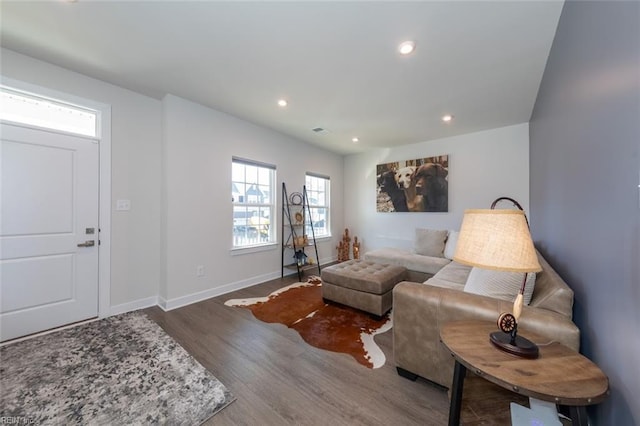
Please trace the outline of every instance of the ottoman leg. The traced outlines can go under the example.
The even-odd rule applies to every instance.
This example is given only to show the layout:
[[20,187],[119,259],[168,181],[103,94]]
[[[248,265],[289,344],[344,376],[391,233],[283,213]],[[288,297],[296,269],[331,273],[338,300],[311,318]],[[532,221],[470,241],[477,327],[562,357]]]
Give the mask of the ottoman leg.
[[371,314],[370,312],[369,317],[376,321],[381,321],[386,318],[386,313],[382,315]]

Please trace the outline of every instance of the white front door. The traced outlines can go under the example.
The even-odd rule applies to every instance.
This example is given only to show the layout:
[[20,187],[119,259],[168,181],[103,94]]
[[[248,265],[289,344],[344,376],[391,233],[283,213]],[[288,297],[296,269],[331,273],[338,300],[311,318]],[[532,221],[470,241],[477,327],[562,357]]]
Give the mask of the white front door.
[[1,204],[0,221],[0,342],[97,316],[98,310],[98,269],[99,231],[98,227],[99,153],[98,141],[92,139],[0,123]]

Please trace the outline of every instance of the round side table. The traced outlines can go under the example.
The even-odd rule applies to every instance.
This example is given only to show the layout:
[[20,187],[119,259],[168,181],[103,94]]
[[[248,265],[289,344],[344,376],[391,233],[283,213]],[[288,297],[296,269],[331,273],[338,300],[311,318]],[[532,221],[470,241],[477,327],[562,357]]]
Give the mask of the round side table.
[[[594,363],[579,353],[557,342],[544,346],[539,346],[540,354],[538,359],[521,358],[497,349],[489,340],[489,333],[498,330],[494,323],[479,321],[460,321],[445,324],[440,333],[442,343],[448,348],[455,360],[454,376],[451,391],[451,401],[449,417],[449,425],[459,425],[461,404],[465,373],[469,369],[484,379],[519,394],[568,407],[573,425],[587,425],[586,406],[599,403],[605,399],[609,393],[608,379]],[[540,345],[549,339],[522,329],[521,334]]]

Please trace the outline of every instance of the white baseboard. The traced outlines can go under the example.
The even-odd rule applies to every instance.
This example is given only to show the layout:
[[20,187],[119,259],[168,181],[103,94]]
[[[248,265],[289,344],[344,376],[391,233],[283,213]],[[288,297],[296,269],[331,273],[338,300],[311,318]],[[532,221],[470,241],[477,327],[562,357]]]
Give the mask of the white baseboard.
[[[128,302],[110,307],[107,315],[99,317],[102,318],[121,314],[151,307],[158,306],[165,311],[169,311],[175,309],[211,298],[226,294],[234,291],[253,286],[280,277],[280,272],[273,272],[234,282],[218,287],[168,300],[160,296],[153,296]],[[63,327],[50,330],[34,335],[14,340],[11,343],[43,334],[47,334],[62,329],[72,327],[79,324],[75,323]],[[321,266],[327,264],[334,262],[338,258],[330,257],[321,260]],[[84,322],[96,321],[95,318]],[[296,271],[290,271],[292,276]]]
[[157,305],[165,311],[169,311],[175,309],[211,298],[226,294],[238,290],[280,277],[280,273],[274,272],[231,283],[218,287],[209,289],[199,292],[167,300],[163,298],[159,298]]
[[324,258],[321,260],[321,268],[322,266],[322,265],[326,265],[333,262],[337,261],[337,256],[334,257]]
[[140,299],[111,307],[109,311],[109,316],[111,316],[134,311],[158,305],[158,296],[151,296],[151,297]]
[[[166,299],[161,296],[155,296],[126,303],[111,307],[109,316],[120,314],[154,306],[158,306],[165,311],[169,311],[214,297],[220,296],[231,292],[249,287],[280,277],[280,272],[273,272],[261,275],[238,281],[214,288],[171,299]],[[321,259],[321,266],[336,261],[338,258],[330,257]]]

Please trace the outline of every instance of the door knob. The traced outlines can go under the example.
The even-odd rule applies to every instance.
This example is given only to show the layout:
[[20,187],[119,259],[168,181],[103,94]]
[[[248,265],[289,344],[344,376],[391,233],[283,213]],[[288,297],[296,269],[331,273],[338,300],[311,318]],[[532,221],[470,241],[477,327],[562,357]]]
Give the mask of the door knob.
[[83,243],[80,243],[76,245],[79,247],[92,247],[95,245],[95,241],[93,240],[88,240]]

